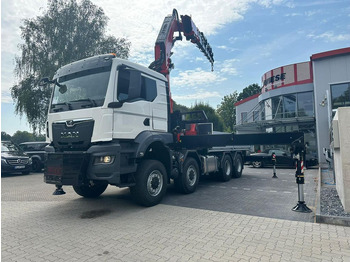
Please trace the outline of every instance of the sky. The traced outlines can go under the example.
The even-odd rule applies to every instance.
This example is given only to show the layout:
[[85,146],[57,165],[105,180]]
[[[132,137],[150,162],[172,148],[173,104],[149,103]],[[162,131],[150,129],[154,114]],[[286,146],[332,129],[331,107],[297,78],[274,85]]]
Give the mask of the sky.
[[[191,106],[198,102],[208,103],[216,109],[224,96],[243,89],[253,83],[261,84],[261,76],[267,71],[285,65],[308,61],[312,54],[350,46],[350,0],[238,0],[180,0],[176,1],[168,0],[163,1],[159,0],[91,0],[94,4],[102,8],[109,19],[106,33],[117,37],[125,37],[132,43],[129,60],[147,66],[154,60],[154,45],[164,17],[172,13],[174,7],[180,15],[190,15],[193,21],[206,37],[213,50],[215,62],[213,73],[210,63],[194,45],[184,40],[175,43],[172,58],[175,67],[170,74],[170,85],[173,99],[180,104]],[[48,1],[40,0],[1,0],[1,130],[12,135],[18,130],[32,132],[25,117],[14,114],[14,102],[11,97],[10,88],[18,82],[14,75],[15,57],[21,55],[17,45],[22,43],[20,27],[23,23],[23,19],[29,19],[44,14]]]

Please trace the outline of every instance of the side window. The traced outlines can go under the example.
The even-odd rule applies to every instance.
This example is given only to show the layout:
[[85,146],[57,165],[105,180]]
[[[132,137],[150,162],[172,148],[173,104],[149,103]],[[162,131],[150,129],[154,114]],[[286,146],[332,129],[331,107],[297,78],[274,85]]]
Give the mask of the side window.
[[141,98],[151,102],[157,97],[157,92],[156,81],[143,76],[141,78]]
[[122,102],[127,100],[128,99],[130,80],[130,71],[126,70],[120,70],[118,74],[118,81],[117,86],[118,84],[117,97],[118,101]]

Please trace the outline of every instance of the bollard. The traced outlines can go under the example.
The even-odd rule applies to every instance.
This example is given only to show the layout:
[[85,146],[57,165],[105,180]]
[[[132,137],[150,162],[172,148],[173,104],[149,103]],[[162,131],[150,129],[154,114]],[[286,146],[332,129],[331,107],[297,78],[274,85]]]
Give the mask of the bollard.
[[292,210],[297,212],[308,213],[312,212],[313,211],[306,206],[304,199],[304,192],[303,188],[304,182],[304,173],[303,154],[298,153],[296,156],[297,163],[296,164],[296,172],[295,174],[296,178],[296,182],[298,185],[298,203]]
[[276,174],[276,156],[274,151],[272,154],[273,171],[273,177],[271,178],[278,178]]

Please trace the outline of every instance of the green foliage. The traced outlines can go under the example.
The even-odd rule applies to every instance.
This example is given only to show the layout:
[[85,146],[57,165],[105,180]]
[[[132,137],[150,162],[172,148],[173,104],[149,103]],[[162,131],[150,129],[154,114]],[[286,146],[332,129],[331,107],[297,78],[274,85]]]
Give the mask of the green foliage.
[[236,120],[236,110],[234,105],[237,101],[238,94],[236,90],[235,92],[229,95],[224,96],[224,97],[221,102],[219,106],[218,104],[217,112],[223,120],[226,126],[226,130],[224,130],[228,132],[232,132],[235,130]]
[[174,100],[173,103],[173,111],[187,112],[191,110],[187,107],[183,105],[179,104],[177,104]]
[[255,83],[256,84],[252,84],[247,87],[245,87],[239,95],[238,94],[237,101],[240,101],[253,95],[256,94],[260,93],[260,87],[259,85]]
[[11,141],[15,143],[15,144],[19,144],[23,142],[41,141],[45,141],[45,135],[38,135],[24,131],[19,131],[19,130],[15,132],[13,136],[10,135],[3,131],[1,133],[1,140],[4,141]]
[[124,58],[128,58],[130,46],[130,42],[123,38],[117,38],[106,35],[106,29],[108,18],[102,9],[95,5],[89,0],[82,0],[79,4],[77,0],[48,0],[48,10],[42,15],[35,18],[25,19],[20,29],[22,38],[25,43],[18,45],[22,55],[15,57],[16,66],[15,73],[19,83],[12,87],[11,94],[15,102],[15,112],[20,115],[25,114],[34,132],[39,131],[39,134],[44,129],[50,96],[51,90],[46,87],[41,87],[37,86],[38,81],[44,77],[52,78],[56,70],[63,65],[91,56],[111,52],[116,53],[118,57]]
[[225,129],[225,125],[223,119],[216,113],[215,109],[211,107],[208,103],[206,104],[205,104],[201,102],[200,103],[196,103],[195,106],[191,107],[190,111],[192,111],[203,110],[207,116],[208,117],[208,121],[213,123],[213,129],[216,131],[224,131]]
[[10,135],[3,131],[1,131],[1,141],[11,141],[11,135]]

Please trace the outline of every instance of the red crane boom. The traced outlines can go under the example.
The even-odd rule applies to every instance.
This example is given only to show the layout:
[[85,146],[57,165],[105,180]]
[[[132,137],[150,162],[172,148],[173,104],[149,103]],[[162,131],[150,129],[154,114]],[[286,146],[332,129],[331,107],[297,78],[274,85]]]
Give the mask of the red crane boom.
[[[172,15],[166,16],[164,20],[160,31],[156,41],[155,48],[155,61],[150,64],[149,68],[150,68],[165,75],[169,82],[169,74],[171,70],[174,66],[172,63],[170,58],[172,54],[171,50],[177,40],[182,40],[182,32],[185,37],[187,41],[194,43],[207,58],[211,64],[213,70],[214,59],[212,49],[203,33],[196,27],[190,16],[186,15],[181,15],[181,20],[180,20],[176,9],[173,9]],[[173,104],[171,98],[170,89],[169,85],[169,92],[171,104],[170,109],[172,114]],[[175,32],[179,32],[177,36],[175,36]]]

